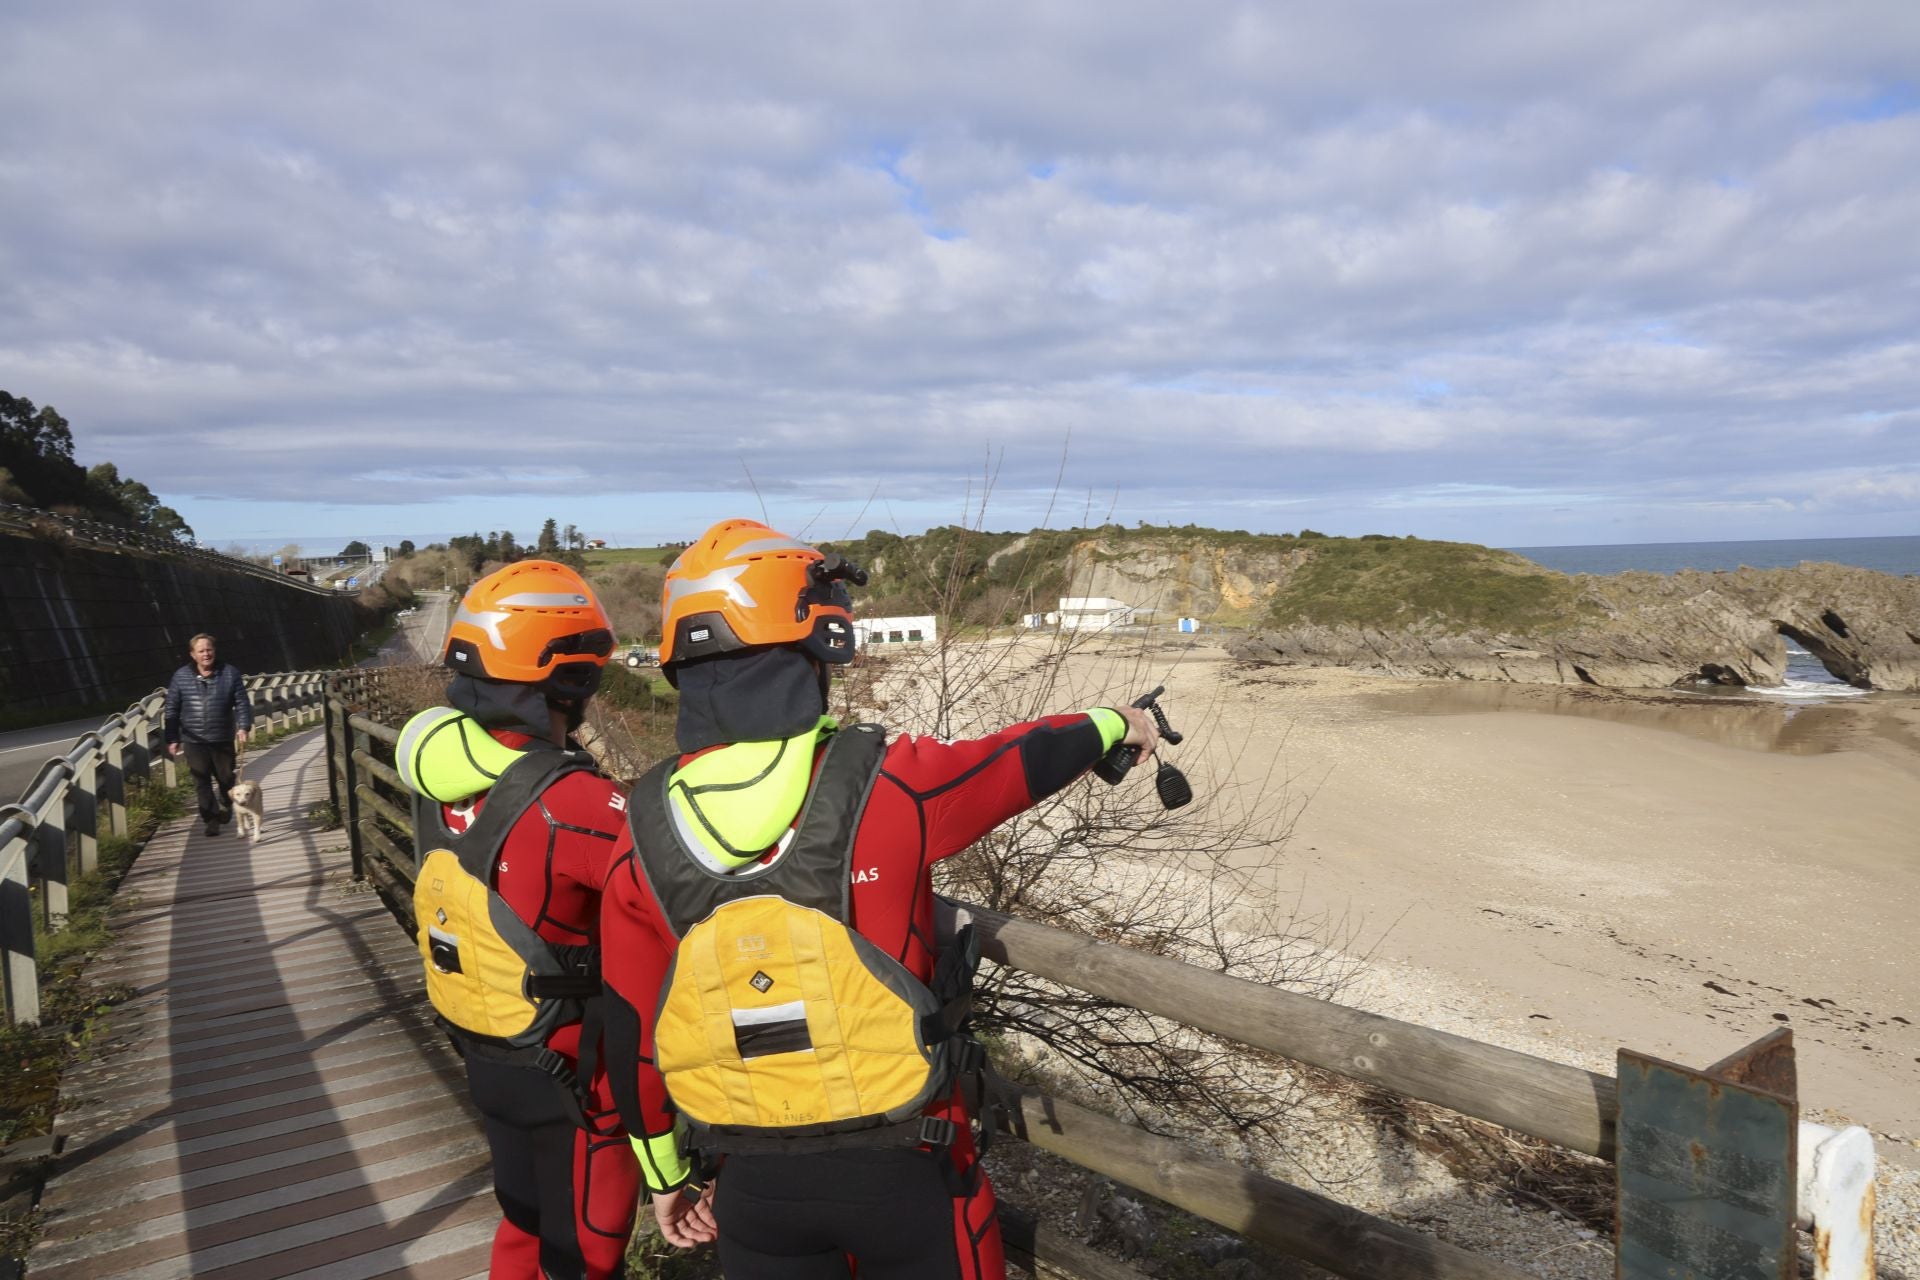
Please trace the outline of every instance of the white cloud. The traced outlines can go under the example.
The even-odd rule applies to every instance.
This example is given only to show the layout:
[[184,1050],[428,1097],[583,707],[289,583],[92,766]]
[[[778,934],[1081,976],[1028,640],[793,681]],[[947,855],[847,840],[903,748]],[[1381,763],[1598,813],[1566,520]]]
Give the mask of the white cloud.
[[[1142,487],[1165,510],[1450,494],[1524,494],[1702,506],[1750,482],[1807,517],[1845,514],[1846,466],[1881,475],[1914,457],[1920,321],[1920,101],[1920,8],[1879,4],[1542,7],[1397,3],[1319,10],[1143,4],[855,7],[741,3],[675,11],[613,4],[338,6],[43,6],[13,18],[0,65],[0,385],[65,411],[83,445],[163,492],[339,503],[702,490],[733,483],[738,455],[794,491],[937,499],[991,447],[1008,447],[1008,490],[1044,490],[1070,431],[1078,484]],[[1876,511],[1916,505],[1894,484],[1873,495]],[[1825,458],[1809,440],[1844,441],[1844,459]]]

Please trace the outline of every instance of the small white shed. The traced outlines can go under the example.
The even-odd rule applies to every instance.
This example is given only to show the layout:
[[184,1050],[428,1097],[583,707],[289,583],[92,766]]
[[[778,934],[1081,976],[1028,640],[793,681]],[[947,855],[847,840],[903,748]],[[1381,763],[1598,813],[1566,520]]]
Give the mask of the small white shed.
[[1064,629],[1080,629],[1097,630],[1134,621],[1136,611],[1134,607],[1116,599],[1100,597],[1064,597],[1059,600],[1059,625]]

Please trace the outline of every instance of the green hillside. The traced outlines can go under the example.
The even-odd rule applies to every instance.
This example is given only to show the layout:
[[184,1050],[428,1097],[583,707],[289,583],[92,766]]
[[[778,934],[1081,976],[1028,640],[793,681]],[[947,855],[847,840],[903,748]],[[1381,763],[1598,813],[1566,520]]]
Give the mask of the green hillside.
[[942,612],[969,622],[1003,621],[1022,612],[1049,610],[1060,595],[1094,593],[1103,566],[1124,573],[1133,585],[1183,574],[1188,583],[1211,572],[1253,582],[1259,594],[1252,607],[1220,605],[1208,615],[1214,620],[1277,626],[1310,623],[1392,629],[1420,624],[1444,630],[1552,631],[1589,615],[1575,580],[1507,552],[1472,544],[1386,537],[1336,538],[1305,529],[1297,534],[1259,534],[1197,527],[1109,526],[1082,529],[990,532],[946,526],[907,538],[875,529],[860,539],[827,544],[872,571],[859,608],[867,614]]
[[1308,623],[1394,629],[1428,622],[1447,630],[1472,629],[1537,632],[1557,630],[1585,616],[1577,584],[1566,575],[1542,568],[1515,554],[1469,543],[1367,537],[1358,539],[1326,538],[1312,540],[1310,556],[1287,580],[1270,604],[1266,621],[1275,626]]

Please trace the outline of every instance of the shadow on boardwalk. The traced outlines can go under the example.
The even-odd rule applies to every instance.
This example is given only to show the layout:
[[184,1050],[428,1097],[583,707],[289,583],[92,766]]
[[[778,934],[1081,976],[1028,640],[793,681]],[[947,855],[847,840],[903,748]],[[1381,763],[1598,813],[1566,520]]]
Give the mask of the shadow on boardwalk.
[[303,815],[326,791],[326,766],[317,732],[259,754],[248,772],[264,785],[268,822],[257,845],[230,832],[206,838],[196,822],[175,823],[152,840],[120,890],[137,900],[119,922],[115,948],[91,976],[134,989],[93,1054],[63,1082],[59,1131],[67,1135],[65,1151],[43,1198],[47,1230],[28,1263],[31,1277],[412,1277],[482,1276],[495,1220],[484,1139],[464,1103],[459,1064],[430,1022],[414,946],[373,894],[354,891],[341,833],[314,831]]

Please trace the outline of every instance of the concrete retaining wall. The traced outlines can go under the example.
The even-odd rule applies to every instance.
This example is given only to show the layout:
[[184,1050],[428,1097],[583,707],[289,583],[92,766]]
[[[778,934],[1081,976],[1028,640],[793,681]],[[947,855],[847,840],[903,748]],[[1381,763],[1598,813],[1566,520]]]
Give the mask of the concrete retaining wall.
[[0,707],[8,711],[74,708],[134,698],[160,685],[186,660],[189,637],[204,630],[217,636],[219,656],[247,673],[307,669],[332,665],[346,656],[354,633],[354,605],[346,596],[143,551],[100,548],[0,531]]

